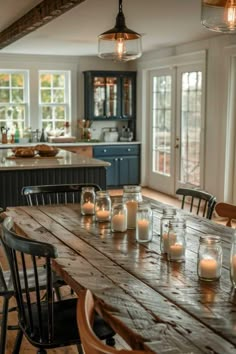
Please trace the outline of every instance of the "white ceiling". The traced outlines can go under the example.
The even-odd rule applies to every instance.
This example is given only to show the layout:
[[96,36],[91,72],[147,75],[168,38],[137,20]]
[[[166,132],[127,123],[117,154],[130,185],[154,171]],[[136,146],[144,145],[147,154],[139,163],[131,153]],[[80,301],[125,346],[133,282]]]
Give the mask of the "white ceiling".
[[[76,55],[80,56],[89,55],[96,55],[97,51],[97,36],[101,33],[113,27],[118,10],[118,0],[85,0],[85,1],[51,22],[4,48],[0,52],[5,53],[68,55]],[[201,4],[201,0],[123,0],[123,10],[126,20],[126,25],[131,29],[143,34],[143,51],[146,52],[154,49],[158,49],[219,35],[204,28],[200,22]],[[0,31],[5,28],[19,18],[25,13],[43,0],[0,0],[1,6],[0,27]]]

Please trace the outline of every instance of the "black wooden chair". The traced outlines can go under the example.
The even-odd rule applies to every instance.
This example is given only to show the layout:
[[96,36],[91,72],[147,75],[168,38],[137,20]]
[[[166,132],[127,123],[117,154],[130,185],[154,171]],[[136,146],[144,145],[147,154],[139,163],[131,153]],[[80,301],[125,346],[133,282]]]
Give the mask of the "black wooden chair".
[[[100,186],[94,183],[80,183],[76,184],[65,184],[43,185],[27,186],[23,187],[21,193],[26,199],[26,201],[29,206],[48,205],[58,204],[79,203],[81,195],[82,189],[84,187],[94,187],[94,191],[102,190]],[[71,290],[72,295],[74,290]],[[63,285],[66,285],[65,281]]]
[[181,207],[182,209],[186,209],[191,212],[195,212],[198,215],[211,219],[214,209],[216,202],[216,197],[204,191],[194,189],[186,188],[180,188],[176,190],[176,194],[182,196],[182,200]]
[[[8,329],[12,330],[16,330],[18,327],[14,325],[8,326],[8,313],[16,310],[16,307],[9,308],[9,303],[10,299],[14,296],[14,291],[12,279],[11,274],[9,270],[4,271],[0,262],[0,297],[3,297],[2,309],[0,312],[1,316],[0,323],[1,332],[0,333],[0,354],[5,354],[6,338]],[[64,281],[54,273],[53,274],[53,286],[59,300],[60,296],[60,292],[59,289],[62,285],[66,285]],[[38,267],[39,279],[39,285],[41,290],[46,290],[46,282],[45,271],[42,267]],[[32,269],[28,269],[28,283],[30,291],[35,291],[35,284]],[[3,220],[2,213],[4,209],[0,208],[0,224]],[[23,275],[22,271],[20,274],[21,280],[22,280]],[[1,225],[0,227],[0,233],[1,231]],[[1,247],[1,241],[0,244]],[[24,292],[24,286],[23,289]]]
[[95,191],[101,190],[101,187],[99,185],[92,183],[80,183],[76,184],[65,184],[49,185],[27,186],[23,187],[21,192],[23,196],[25,196],[28,205],[36,205],[57,204],[61,204],[76,203],[80,202],[81,191],[83,187],[94,187]]
[[[12,230],[13,220],[8,217],[3,221],[1,238],[8,261],[14,288],[14,292],[17,304],[19,328],[13,352],[13,354],[19,353],[23,335],[25,336],[32,345],[38,349],[37,354],[46,353],[46,349],[55,348],[71,345],[77,345],[79,353],[83,354],[79,333],[76,322],[76,310],[77,298],[72,298],[65,300],[55,301],[53,294],[53,284],[51,264],[51,260],[57,258],[57,250],[53,245],[35,241],[24,238],[16,234]],[[114,344],[114,331],[103,321],[101,317],[97,316],[94,325],[94,330],[96,334],[101,340],[106,340],[109,344]],[[40,289],[38,268],[36,264],[38,256],[43,258],[45,265],[44,269],[46,280],[46,297],[42,298]],[[35,292],[30,291],[28,280],[28,270],[29,256],[31,260],[35,286]],[[23,280],[21,276],[21,271],[23,274]]]
[[[0,341],[0,354],[4,354],[5,352],[7,330],[15,330],[19,327],[14,325],[8,326],[8,316],[9,312],[15,311],[16,307],[9,308],[9,301],[14,295],[13,278],[12,280],[11,272],[7,270],[3,270],[0,263],[0,295],[3,299],[3,302],[1,314],[2,315],[0,323],[1,330]],[[38,276],[39,282],[39,289],[46,291],[46,282],[45,269],[42,265],[42,267],[37,267]],[[27,274],[27,279],[29,291],[34,292],[35,290],[35,281],[33,269],[28,269]],[[61,284],[61,278],[57,277],[55,273],[53,273],[53,281],[52,279],[54,289],[60,299],[60,295],[58,292],[58,288],[65,284]],[[25,289],[23,280],[23,276],[24,276],[23,272],[18,272],[21,280],[23,293],[25,293]]]

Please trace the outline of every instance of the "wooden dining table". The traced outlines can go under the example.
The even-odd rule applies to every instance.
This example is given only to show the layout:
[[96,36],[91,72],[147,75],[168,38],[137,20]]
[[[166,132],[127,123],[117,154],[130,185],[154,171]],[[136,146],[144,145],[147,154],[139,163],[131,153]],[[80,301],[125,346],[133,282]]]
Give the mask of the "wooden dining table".
[[[231,243],[231,239],[235,230],[216,223],[207,219],[178,210],[179,214],[186,219],[187,227],[187,246],[185,262],[179,263],[168,261],[165,255],[160,253],[160,221],[163,209],[166,205],[154,200],[150,200],[153,212],[153,237],[152,242],[141,244],[136,242],[134,229],[123,233],[113,233],[109,222],[98,223],[93,216],[81,216],[79,205],[66,205],[29,207],[25,206],[8,208],[4,215],[13,217],[16,231],[26,237],[53,244],[58,249],[58,257],[53,262],[53,267],[75,291],[79,295],[81,288],[89,288],[103,305],[103,313],[106,320],[113,323],[114,328],[132,347],[160,354],[208,353],[223,354],[236,353],[236,296],[230,280],[229,264]],[[223,265],[221,278],[214,282],[206,282],[199,279],[197,273],[197,255],[200,235],[209,234],[220,235],[223,249]]]

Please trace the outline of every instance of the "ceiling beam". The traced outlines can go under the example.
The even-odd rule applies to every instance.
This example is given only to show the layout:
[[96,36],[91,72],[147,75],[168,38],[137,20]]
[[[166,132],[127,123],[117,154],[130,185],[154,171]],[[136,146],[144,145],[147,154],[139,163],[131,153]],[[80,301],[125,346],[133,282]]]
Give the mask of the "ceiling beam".
[[69,10],[85,1],[86,0],[44,0],[33,8],[19,19],[12,24],[1,32],[0,33],[0,49],[1,49],[16,41],[29,33],[34,31],[45,24],[51,21],[55,18],[63,14]]

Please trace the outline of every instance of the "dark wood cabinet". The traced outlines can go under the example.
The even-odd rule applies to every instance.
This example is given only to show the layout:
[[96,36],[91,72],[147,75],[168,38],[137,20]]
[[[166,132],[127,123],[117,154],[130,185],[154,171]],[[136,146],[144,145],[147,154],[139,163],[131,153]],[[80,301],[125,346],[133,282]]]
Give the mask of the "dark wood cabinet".
[[97,146],[93,148],[93,154],[95,158],[109,162],[111,166],[107,168],[107,187],[122,187],[126,184],[140,184],[140,144],[126,144],[124,145],[109,145]]
[[130,71],[85,71],[84,74],[85,113],[85,118],[93,120],[136,120],[136,72]]

